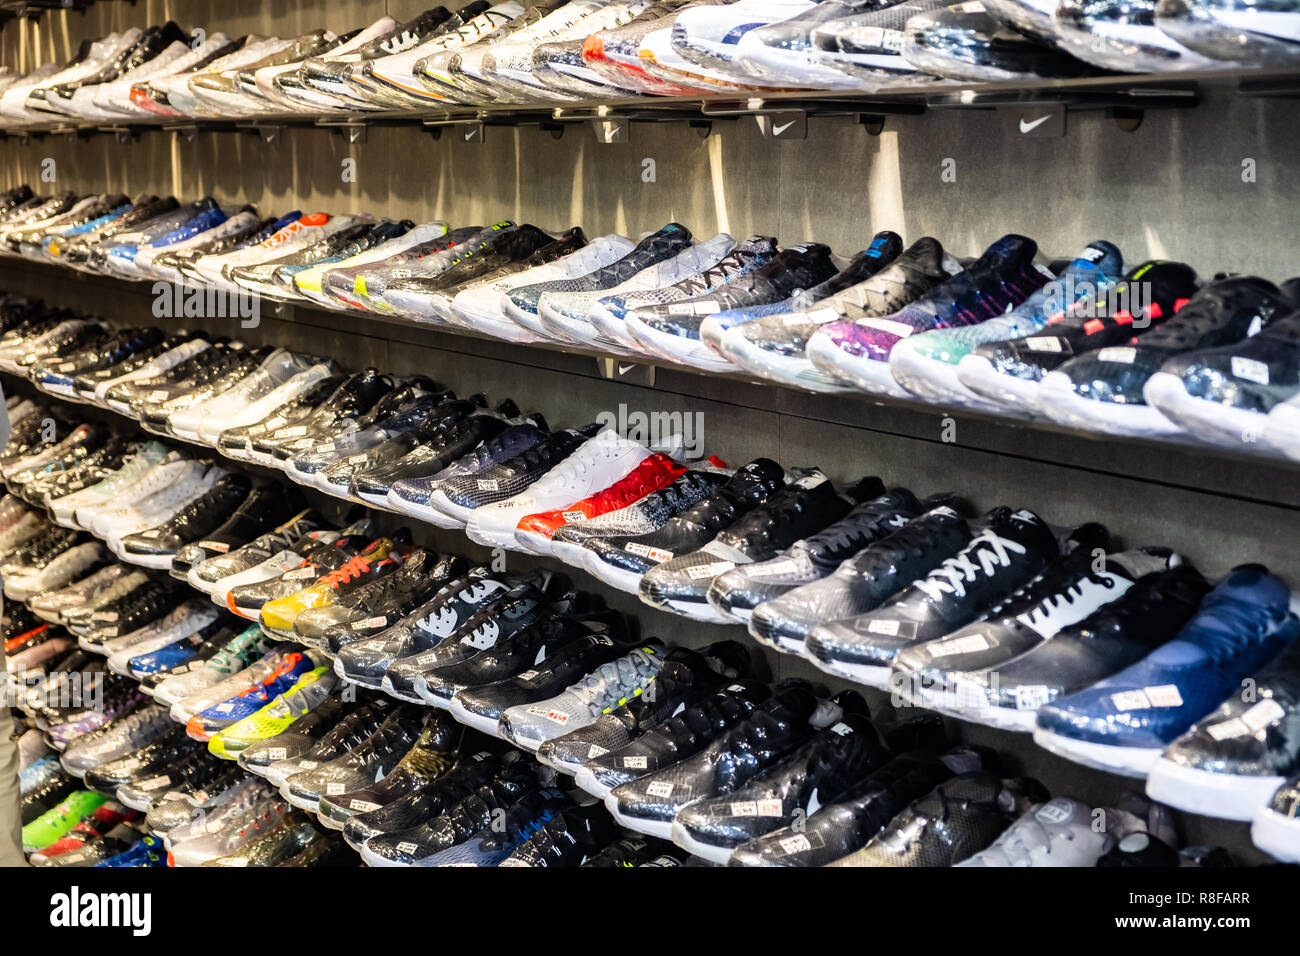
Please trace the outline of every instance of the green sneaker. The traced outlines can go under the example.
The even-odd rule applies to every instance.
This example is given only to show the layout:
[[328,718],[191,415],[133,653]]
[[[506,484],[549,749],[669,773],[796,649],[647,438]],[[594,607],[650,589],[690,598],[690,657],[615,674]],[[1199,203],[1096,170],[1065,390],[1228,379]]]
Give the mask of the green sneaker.
[[24,852],[31,853],[47,847],[61,838],[85,817],[107,802],[107,797],[90,791],[80,790],[72,793],[58,805],[22,827],[22,837]]

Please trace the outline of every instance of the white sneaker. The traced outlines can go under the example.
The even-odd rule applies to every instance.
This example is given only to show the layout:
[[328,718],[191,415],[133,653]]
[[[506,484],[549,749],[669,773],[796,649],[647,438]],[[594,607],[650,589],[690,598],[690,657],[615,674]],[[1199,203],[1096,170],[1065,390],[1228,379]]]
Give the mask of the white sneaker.
[[176,412],[168,417],[168,429],[177,436],[190,441],[200,441],[203,426],[225,428],[221,424],[224,420],[243,411],[248,405],[264,397],[295,376],[315,364],[314,358],[293,353],[286,349],[275,349],[258,368],[230,388],[207,400]]
[[55,499],[50,506],[50,512],[55,523],[69,528],[85,528],[76,518],[78,510],[82,508],[90,509],[110,501],[125,488],[136,483],[150,470],[169,456],[180,458],[178,453],[169,451],[158,442],[149,442],[124,459],[123,465],[100,482],[68,495]]
[[84,519],[83,527],[102,538],[106,537],[115,527],[133,523],[142,514],[166,499],[156,497],[179,483],[184,488],[201,477],[205,468],[202,463],[191,459],[178,459],[160,465],[153,469],[134,485],[126,489],[113,501],[98,509],[79,509],[78,514],[79,523]]
[[570,505],[606,488],[626,475],[652,452],[644,446],[624,438],[612,429],[604,429],[581,446],[571,455],[521,493],[511,498],[475,509],[468,519],[466,534],[475,542],[489,546],[546,553],[531,542],[520,542],[516,536],[516,525],[525,516]]
[[229,414],[218,416],[210,416],[198,426],[197,439],[215,446],[224,431],[257,423],[263,420],[277,409],[313,388],[320,382],[330,378],[333,373],[330,364],[317,363],[291,377],[260,397]]
[[130,405],[124,402],[110,399],[107,393],[113,386],[155,377],[161,375],[197,354],[211,347],[208,341],[200,338],[189,340],[174,348],[160,354],[134,371],[110,380],[104,381],[96,386],[94,397],[96,403],[110,408],[123,414],[130,413]]
[[101,653],[108,657],[108,667],[112,671],[123,676],[130,676],[129,663],[136,656],[151,653],[199,632],[217,620],[219,616],[217,609],[197,599],[184,603],[159,619],[146,626],[128,634],[108,641],[102,646]]

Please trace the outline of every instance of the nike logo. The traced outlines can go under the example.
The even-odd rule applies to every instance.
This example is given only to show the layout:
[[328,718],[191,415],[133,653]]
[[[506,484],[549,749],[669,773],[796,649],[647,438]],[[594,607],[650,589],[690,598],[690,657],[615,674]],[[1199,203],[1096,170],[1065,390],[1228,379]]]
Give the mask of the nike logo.
[[618,373],[621,375],[625,374],[632,369],[635,368],[635,363],[624,365],[620,364],[618,367]]
[[469,141],[475,136],[476,130],[472,129],[467,129],[464,134],[464,141]]
[[621,130],[621,126],[615,126],[607,131],[606,136],[607,142],[612,142]]
[[779,126],[775,125],[772,126],[772,136],[778,136],[795,124],[796,121],[790,121]]
[[806,810],[806,815],[810,816],[817,812],[822,806],[819,799],[819,788],[814,788],[809,798]]
[[1019,122],[1019,129],[1022,134],[1027,134],[1044,123],[1051,119],[1052,114],[1048,114],[1038,119],[1028,123],[1022,118]]

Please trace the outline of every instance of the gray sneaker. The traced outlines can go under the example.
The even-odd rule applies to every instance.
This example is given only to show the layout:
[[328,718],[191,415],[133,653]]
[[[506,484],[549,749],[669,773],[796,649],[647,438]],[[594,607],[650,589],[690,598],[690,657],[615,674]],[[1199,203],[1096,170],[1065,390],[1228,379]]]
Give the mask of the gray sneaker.
[[68,773],[78,777],[84,776],[86,772],[99,764],[126,756],[165,734],[175,726],[170,722],[166,708],[149,704],[119,719],[100,736],[86,739],[82,745],[76,742],[69,745],[60,758],[61,764]]
[[1015,822],[988,848],[955,865],[965,867],[1091,867],[1127,833],[1128,815],[1106,809],[1093,809],[1070,798],[1056,798],[1032,808]]
[[594,722],[598,717],[644,691],[655,678],[663,661],[664,646],[656,640],[603,665],[555,697],[532,704],[517,705],[504,711],[499,722],[501,736],[534,753],[546,741]]

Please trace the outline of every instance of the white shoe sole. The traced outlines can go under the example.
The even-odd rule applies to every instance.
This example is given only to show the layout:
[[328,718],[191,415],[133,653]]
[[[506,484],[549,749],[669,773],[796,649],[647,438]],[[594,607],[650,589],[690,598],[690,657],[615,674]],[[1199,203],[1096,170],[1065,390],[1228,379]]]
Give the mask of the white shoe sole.
[[691,836],[684,826],[674,821],[671,827],[671,836],[672,842],[692,855],[718,865],[726,865],[734,852],[734,848],[719,847],[704,843]]
[[1125,776],[1137,778],[1145,778],[1162,753],[1159,748],[1138,748],[1104,745],[1077,740],[1053,733],[1042,728],[1036,728],[1033,735],[1035,743],[1052,753],[1082,765]]
[[996,413],[1005,411],[1002,407],[985,399],[962,384],[957,375],[957,365],[926,357],[911,348],[897,347],[892,351],[889,363],[892,376],[906,391],[923,400],[939,404],[951,404]]
[[1148,381],[1144,389],[1145,400],[1173,423],[1192,435],[1215,444],[1238,449],[1273,450],[1264,437],[1268,416],[1193,397],[1187,392],[1181,379],[1170,373],[1157,372]]
[[661,603],[653,602],[643,595],[638,594],[643,603],[654,608],[671,612],[703,623],[734,624],[738,623],[735,619],[722,615],[711,605],[707,601],[697,602],[688,602],[677,600],[666,600]]
[[670,361],[710,371],[725,372],[740,371],[734,364],[713,351],[699,339],[694,339],[662,332],[649,326],[633,314],[629,314],[624,320],[627,328],[638,342],[639,347],[661,355]]
[[888,690],[890,686],[891,667],[879,666],[822,660],[808,653],[805,658],[819,669],[835,676],[883,691]]
[[798,356],[785,356],[757,347],[738,331],[730,329],[719,344],[722,354],[740,368],[755,375],[795,387],[821,393],[840,393],[853,391],[850,386],[818,369],[805,354]]
[[1266,807],[1255,818],[1251,828],[1251,839],[1257,847],[1279,860],[1288,863],[1300,863],[1300,818],[1289,818]]
[[471,712],[464,707],[454,696],[449,703],[448,709],[455,718],[460,722],[490,736],[501,738],[498,728],[498,719],[485,717]]
[[1037,416],[1039,407],[1038,398],[1039,382],[998,373],[986,357],[975,355],[966,355],[957,365],[957,377],[960,383],[976,394],[998,406],[1032,417]]
[[1216,818],[1248,822],[1254,820],[1261,811],[1267,808],[1272,797],[1286,779],[1279,776],[1248,776],[1209,772],[1181,765],[1161,757],[1152,767],[1146,783],[1146,794],[1154,800],[1187,812]]
[[827,374],[842,379],[861,391],[876,395],[899,398],[916,398],[894,380],[888,361],[879,361],[852,355],[840,348],[827,336],[814,336],[808,341],[807,353],[813,364]]
[[596,778],[593,771],[583,766],[574,773],[574,782],[577,787],[590,795],[602,800],[606,798],[613,788],[601,784]]
[[650,821],[624,815],[619,809],[617,800],[611,791],[605,798],[605,804],[610,813],[621,826],[634,831],[668,841],[672,840],[672,821]]
[[639,585],[644,573],[616,567],[601,561],[595,552],[588,552],[585,564],[586,569],[596,578],[609,586],[630,594],[636,595],[639,591]]
[[387,498],[387,509],[395,513],[405,515],[435,526],[451,530],[461,530],[465,529],[465,523],[445,512],[427,505],[409,501],[390,492]]
[[1118,435],[1142,437],[1161,437],[1181,435],[1184,430],[1151,405],[1126,405],[1083,398],[1074,391],[1070,378],[1064,372],[1052,372],[1044,377],[1038,391],[1039,409],[1046,417],[1059,424],[1069,427]]

